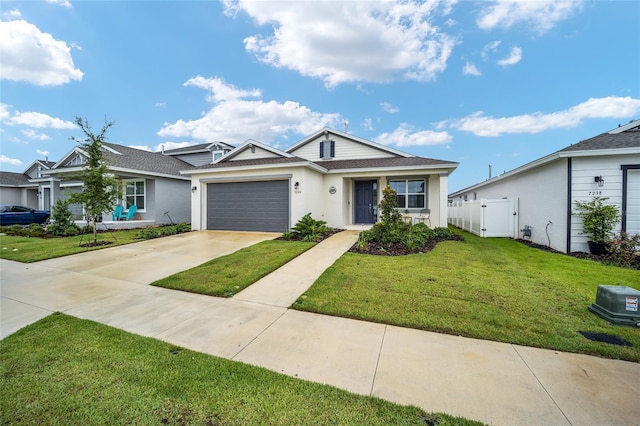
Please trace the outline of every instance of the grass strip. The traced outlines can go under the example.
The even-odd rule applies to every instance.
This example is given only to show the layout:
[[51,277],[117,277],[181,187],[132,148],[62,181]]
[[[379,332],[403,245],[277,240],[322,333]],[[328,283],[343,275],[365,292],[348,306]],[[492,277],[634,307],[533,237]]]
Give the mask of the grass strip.
[[112,232],[101,232],[97,234],[97,242],[107,241],[111,244],[91,247],[81,247],[80,243],[88,243],[93,241],[93,234],[87,234],[82,236],[44,238],[0,235],[0,258],[19,262],[28,263],[106,248],[127,244],[135,242],[142,241],[139,237],[140,229],[135,229],[131,230],[120,230]]
[[[602,265],[596,262],[538,250],[509,239],[493,238],[480,238],[472,234],[459,232],[466,238],[464,242],[451,241],[439,243],[433,251],[423,254],[389,257],[346,253],[318,279],[311,288],[293,304],[295,309],[476,338],[640,362],[640,334],[636,328],[612,325],[587,310],[594,301],[598,284],[622,285],[640,289],[640,271]],[[626,347],[591,341],[580,335],[579,331],[597,332],[620,336],[633,345]]]
[[179,348],[157,340],[142,337],[89,321],[58,314],[54,314],[0,341],[0,383],[3,395],[0,399],[0,424],[72,424],[93,425],[116,424],[158,425],[162,424],[261,425],[305,424],[324,425],[334,424],[405,425],[428,424],[449,425],[472,425],[477,423],[441,414],[431,414],[413,406],[401,406],[377,398],[357,395],[329,386],[296,379],[263,369]]
[[191,269],[175,274],[152,283],[155,286],[214,296],[230,297],[272,272],[315,245],[317,243],[309,242],[274,240],[267,240],[243,249],[228,255],[217,258]]

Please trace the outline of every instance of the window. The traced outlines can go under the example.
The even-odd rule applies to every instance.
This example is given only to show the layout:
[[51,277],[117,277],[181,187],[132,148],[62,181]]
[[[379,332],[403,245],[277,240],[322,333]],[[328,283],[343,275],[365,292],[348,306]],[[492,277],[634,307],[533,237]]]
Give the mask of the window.
[[334,158],[335,156],[335,141],[331,140],[327,140],[325,141],[321,141],[320,144],[320,157],[321,159],[325,159]]
[[137,205],[136,206],[138,210],[145,210],[145,181],[130,181],[125,183],[124,197],[126,210],[133,205]]
[[396,201],[397,207],[401,209],[422,209],[426,207],[425,200],[426,202],[426,184],[424,179],[408,179],[404,180],[391,180],[389,183],[390,187],[397,192]]
[[213,154],[213,161],[215,161],[222,157],[224,153],[223,151],[214,151]]

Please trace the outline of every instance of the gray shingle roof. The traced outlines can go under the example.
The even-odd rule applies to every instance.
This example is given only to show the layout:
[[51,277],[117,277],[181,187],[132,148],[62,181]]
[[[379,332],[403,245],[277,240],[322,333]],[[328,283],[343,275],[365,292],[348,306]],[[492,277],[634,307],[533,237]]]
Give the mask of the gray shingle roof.
[[432,166],[458,164],[453,162],[439,160],[422,157],[388,157],[384,158],[359,159],[353,160],[335,160],[319,161],[315,163],[328,170],[343,169],[358,169],[381,168],[409,167],[412,166]]
[[[312,162],[328,170],[345,169],[395,168],[400,167],[427,166],[449,165],[457,163],[421,157],[393,157],[391,158],[379,158],[348,160],[332,160]],[[278,158],[267,158],[252,160],[224,161],[216,164],[210,164],[192,168],[189,170],[216,169],[235,167],[286,164],[305,162],[309,161],[298,157],[287,158],[283,157]]]
[[559,151],[560,152],[580,151],[591,150],[611,149],[630,148],[636,148],[640,147],[640,121],[636,127],[617,133],[608,132],[582,141],[578,143],[565,148]]
[[115,154],[106,150],[104,156],[110,166],[120,168],[143,171],[158,174],[181,176],[179,171],[192,166],[183,161],[171,156],[166,156],[156,152],[151,152],[115,144],[109,143],[104,143],[104,145],[120,153],[121,155]]
[[[188,170],[214,169],[236,167],[251,166],[272,165],[302,162],[308,161],[298,157],[278,157],[276,158],[272,158],[252,159],[232,161],[224,161],[214,164],[209,164],[196,167],[189,167]],[[183,170],[187,170],[187,168],[183,168]]]
[[0,185],[7,186],[15,186],[30,185],[29,178],[27,175],[19,173],[0,171]]

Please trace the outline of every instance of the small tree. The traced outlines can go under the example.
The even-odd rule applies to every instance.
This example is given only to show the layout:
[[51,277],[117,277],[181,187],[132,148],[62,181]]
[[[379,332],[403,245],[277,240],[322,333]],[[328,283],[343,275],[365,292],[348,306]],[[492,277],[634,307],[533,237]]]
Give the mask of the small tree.
[[71,137],[87,154],[86,164],[77,176],[84,184],[83,192],[71,194],[69,202],[82,204],[87,218],[88,225],[93,225],[94,245],[97,241],[97,229],[96,224],[98,219],[103,213],[111,210],[120,196],[118,180],[109,174],[109,169],[105,161],[102,148],[106,138],[106,133],[110,127],[114,125],[114,122],[106,122],[98,135],[92,132],[87,120],[76,116],[75,122],[86,136],[83,140]]
[[575,201],[576,209],[573,214],[582,219],[582,234],[590,236],[592,242],[599,243],[604,243],[608,241],[615,226],[620,220],[620,213],[616,206],[603,203],[609,198],[607,197],[595,197],[589,201]]
[[383,195],[382,199],[380,203],[381,217],[381,221],[386,225],[393,226],[402,223],[402,217],[401,213],[397,210],[397,192],[388,185],[383,189]]

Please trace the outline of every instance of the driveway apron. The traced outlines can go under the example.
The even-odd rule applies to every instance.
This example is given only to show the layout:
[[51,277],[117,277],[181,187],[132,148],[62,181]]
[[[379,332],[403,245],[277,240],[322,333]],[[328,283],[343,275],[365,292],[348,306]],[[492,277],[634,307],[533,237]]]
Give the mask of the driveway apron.
[[439,411],[496,425],[590,425],[595,424],[640,425],[640,364],[440,334],[348,319],[295,311],[287,309],[357,238],[357,233],[346,231],[333,236],[230,299],[210,297],[148,286],[150,282],[267,239],[275,238],[278,234],[199,231],[171,237],[30,264],[0,260],[1,338],[55,311],[59,311],[202,352],[263,367],[295,377],[336,386],[356,393],[375,396],[399,403],[417,405],[428,411]]

